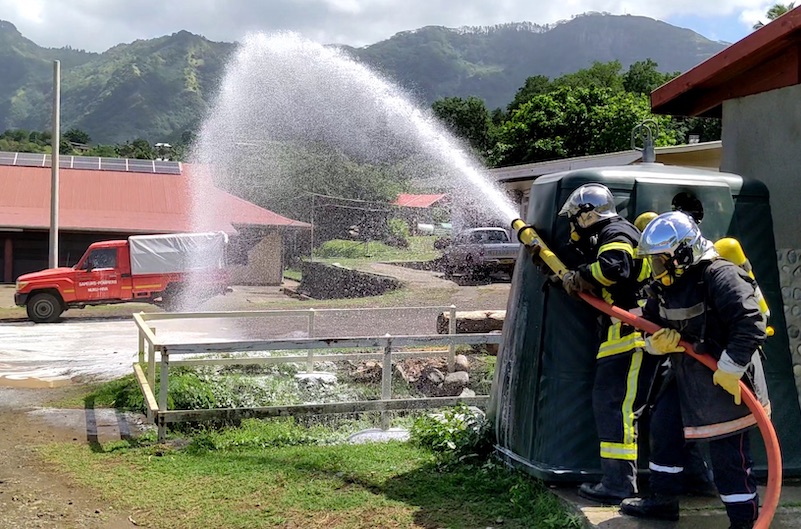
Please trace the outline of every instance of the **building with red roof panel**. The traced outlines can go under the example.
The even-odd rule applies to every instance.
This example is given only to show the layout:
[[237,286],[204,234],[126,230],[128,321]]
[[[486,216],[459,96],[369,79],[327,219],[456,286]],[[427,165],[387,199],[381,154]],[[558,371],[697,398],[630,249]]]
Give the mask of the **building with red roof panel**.
[[[175,162],[154,162],[151,172],[144,172],[151,161],[62,156],[60,160],[59,213],[59,264],[72,265],[79,259],[88,245],[95,241],[122,238],[135,234],[180,232],[193,231],[192,215],[193,195],[197,183],[189,166]],[[0,153],[0,270],[3,282],[12,282],[21,274],[48,267],[50,218],[50,157],[40,154]],[[207,186],[202,201],[215,209],[202,229],[224,231],[230,234],[232,252],[249,254],[254,248],[258,249],[258,270],[245,264],[249,256],[241,256],[234,276],[247,283],[273,284],[280,282],[283,241],[289,234],[310,228],[309,224],[281,216],[212,186]],[[87,168],[93,160],[98,162],[98,168]],[[127,170],[113,170],[130,166],[135,166]],[[83,168],[69,168],[80,164]]]

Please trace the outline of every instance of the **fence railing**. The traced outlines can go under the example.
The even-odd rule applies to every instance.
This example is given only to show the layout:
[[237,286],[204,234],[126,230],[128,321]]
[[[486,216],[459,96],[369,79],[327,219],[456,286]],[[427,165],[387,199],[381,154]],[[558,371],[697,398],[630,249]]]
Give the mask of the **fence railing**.
[[[136,313],[133,317],[138,329],[138,362],[133,365],[134,375],[144,395],[147,417],[157,425],[159,441],[165,441],[167,424],[188,421],[274,417],[294,415],[380,411],[382,428],[389,428],[389,411],[432,408],[453,405],[461,402],[472,405],[484,405],[489,395],[396,399],[392,398],[392,363],[394,359],[435,357],[446,354],[449,372],[454,370],[456,345],[500,344],[501,335],[492,333],[456,334],[456,306],[441,307],[374,309],[326,309],[184,313]],[[185,410],[168,410],[168,379],[170,366],[229,365],[305,363],[307,372],[312,372],[315,363],[348,360],[372,360],[382,361],[381,398],[377,400],[246,408],[228,408]],[[450,310],[449,334],[351,337],[314,337],[314,319],[321,313],[338,313],[387,310],[423,310]],[[168,335],[158,336],[156,324],[159,320],[281,317],[306,316],[308,338],[211,341],[170,340]],[[283,351],[306,351],[303,355],[258,356],[229,358],[184,358],[188,355]],[[321,350],[354,348],[381,349],[373,352],[320,354]],[[399,348],[447,346],[447,351],[403,351]],[[160,377],[159,394],[155,394],[157,365]]]

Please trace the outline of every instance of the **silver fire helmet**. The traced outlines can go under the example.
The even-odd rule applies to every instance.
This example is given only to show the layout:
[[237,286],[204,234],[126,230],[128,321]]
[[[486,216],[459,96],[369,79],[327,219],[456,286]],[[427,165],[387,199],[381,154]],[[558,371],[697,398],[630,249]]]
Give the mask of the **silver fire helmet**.
[[581,186],[573,191],[563,206],[559,213],[560,216],[566,216],[572,220],[577,218],[581,213],[594,212],[598,219],[615,217],[617,214],[613,196],[609,189],[604,185],[596,183],[589,183]]

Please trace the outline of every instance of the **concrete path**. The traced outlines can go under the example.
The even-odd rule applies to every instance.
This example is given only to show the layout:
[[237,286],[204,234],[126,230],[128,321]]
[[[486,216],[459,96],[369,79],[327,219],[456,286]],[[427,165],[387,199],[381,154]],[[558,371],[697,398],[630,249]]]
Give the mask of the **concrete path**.
[[[603,529],[725,529],[729,527],[728,519],[720,501],[714,498],[682,498],[681,519],[677,522],[670,522],[643,520],[620,514],[618,508],[601,506],[587,501],[577,495],[576,488],[558,488],[552,490],[585,518],[587,527]],[[770,527],[778,529],[801,529],[801,483],[794,482],[783,485],[780,505]],[[764,497],[764,487],[760,487],[760,494]]]

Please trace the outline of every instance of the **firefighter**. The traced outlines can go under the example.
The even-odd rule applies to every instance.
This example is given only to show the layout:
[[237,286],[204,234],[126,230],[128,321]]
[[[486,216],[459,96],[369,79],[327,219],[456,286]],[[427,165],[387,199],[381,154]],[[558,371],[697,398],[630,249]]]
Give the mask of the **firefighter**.
[[634,220],[634,225],[641,233],[649,222],[658,216],[657,212],[648,211],[641,214]]
[[[647,225],[638,244],[637,255],[648,259],[654,281],[650,289],[651,293],[643,309],[643,317],[665,327],[646,339],[646,350],[653,355],[670,355],[677,382],[657,405],[673,410],[653,417],[651,427],[653,438],[651,460],[659,471],[652,471],[650,481],[652,495],[645,498],[629,498],[620,504],[623,513],[639,517],[675,520],[679,519],[679,501],[680,483],[675,469],[681,466],[677,448],[684,440],[679,432],[689,441],[708,441],[715,483],[728,515],[731,528],[751,528],[758,515],[758,498],[756,484],[751,472],[752,466],[748,430],[755,425],[755,419],[746,406],[741,404],[740,379],[748,385],[769,413],[769,404],[761,357],[761,347],[766,337],[766,320],[754,294],[754,282],[744,270],[718,255],[712,242],[703,237],[694,219],[681,211],[661,214]],[[717,361],[717,370],[713,373],[689,355],[675,354],[685,350],[678,343],[681,338],[696,345],[697,352],[712,355]]]
[[[643,353],[644,339],[634,328],[604,316],[601,323],[601,343],[597,355],[592,401],[600,447],[602,479],[598,484],[585,483],[580,486],[579,496],[601,503],[616,505],[637,492],[636,467],[638,453],[637,438],[637,420],[645,408],[646,400],[658,363]],[[593,183],[580,186],[570,195],[559,214],[567,217],[570,227],[571,241],[582,257],[583,263],[563,276],[563,286],[568,293],[591,292],[624,309],[636,309],[640,286],[649,276],[649,269],[642,259],[635,258],[635,250],[641,234],[635,226],[617,214],[612,194],[604,185]]]

